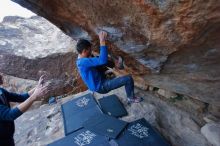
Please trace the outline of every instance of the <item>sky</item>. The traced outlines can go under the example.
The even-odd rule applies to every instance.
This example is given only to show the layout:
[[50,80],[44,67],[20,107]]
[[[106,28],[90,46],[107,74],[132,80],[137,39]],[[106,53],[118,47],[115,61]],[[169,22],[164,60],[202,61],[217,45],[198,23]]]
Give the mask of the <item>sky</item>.
[[2,22],[3,18],[6,16],[14,16],[29,17],[35,15],[37,15],[33,13],[27,9],[21,6],[16,3],[11,1],[12,0],[0,0],[0,22]]

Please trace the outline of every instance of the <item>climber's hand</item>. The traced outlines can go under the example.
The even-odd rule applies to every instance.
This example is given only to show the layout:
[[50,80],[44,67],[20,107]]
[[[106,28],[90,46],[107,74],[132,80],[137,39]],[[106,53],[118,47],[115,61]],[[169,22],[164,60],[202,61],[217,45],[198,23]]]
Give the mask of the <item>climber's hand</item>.
[[103,31],[102,30],[99,34],[99,38],[101,45],[103,41],[104,43],[107,37],[107,32]]
[[45,81],[46,75],[45,74],[41,76],[38,82],[38,85],[43,85]]

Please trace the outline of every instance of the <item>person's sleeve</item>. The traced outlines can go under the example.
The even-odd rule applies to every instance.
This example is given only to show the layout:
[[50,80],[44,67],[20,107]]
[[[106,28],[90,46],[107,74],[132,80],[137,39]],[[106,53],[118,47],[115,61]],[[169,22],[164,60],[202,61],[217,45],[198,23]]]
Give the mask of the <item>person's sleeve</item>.
[[108,61],[108,57],[107,46],[100,46],[100,56],[98,57],[86,58],[85,57],[81,63],[82,66],[87,67],[93,67],[103,65],[107,63]]
[[4,90],[5,95],[8,101],[11,102],[23,102],[27,99],[29,98],[29,94],[28,93],[20,94],[9,92],[6,90]]
[[17,107],[12,109],[7,106],[3,105],[0,105],[0,121],[13,121],[17,118],[23,114]]

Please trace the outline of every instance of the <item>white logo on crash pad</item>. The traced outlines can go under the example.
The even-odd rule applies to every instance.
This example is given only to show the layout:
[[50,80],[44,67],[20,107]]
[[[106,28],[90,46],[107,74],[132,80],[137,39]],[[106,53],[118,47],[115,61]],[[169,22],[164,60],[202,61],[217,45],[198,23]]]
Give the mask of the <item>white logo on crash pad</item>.
[[132,135],[133,135],[141,139],[149,136],[148,131],[149,129],[146,127],[138,123],[134,125],[129,128],[128,131],[130,131]]
[[78,146],[82,146],[90,144],[96,135],[93,133],[87,130],[88,131],[83,132],[79,134],[75,137],[74,138],[74,144],[75,142]]
[[84,107],[87,106],[90,99],[83,97],[83,98],[76,101],[76,105],[80,107]]

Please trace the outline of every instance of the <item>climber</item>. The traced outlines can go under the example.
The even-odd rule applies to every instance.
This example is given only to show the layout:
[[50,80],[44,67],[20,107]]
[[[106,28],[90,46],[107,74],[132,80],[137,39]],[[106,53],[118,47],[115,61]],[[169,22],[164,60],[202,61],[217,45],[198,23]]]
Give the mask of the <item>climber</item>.
[[[6,90],[2,88],[0,88],[0,145],[3,146],[15,146],[13,137],[15,129],[14,122],[14,120],[20,116],[30,108],[34,101],[39,100],[46,95],[49,91],[49,84],[44,83],[45,81],[45,76],[41,76],[36,87],[28,92],[29,93],[22,94],[18,94],[9,92]],[[9,102],[21,102],[17,107],[11,108]],[[1,78],[0,77],[0,86],[3,82]]]
[[136,103],[140,102],[144,99],[140,97],[136,97],[134,94],[134,83],[133,78],[129,75],[124,76],[115,78],[113,79],[106,79],[102,72],[98,69],[99,67],[107,64],[108,62],[108,54],[107,50],[106,41],[107,33],[103,31],[102,30],[99,34],[100,46],[100,56],[98,57],[92,57],[91,43],[88,41],[84,39],[79,40],[77,43],[76,47],[77,51],[79,54],[78,58],[76,62],[78,70],[83,80],[87,86],[91,91],[97,92],[103,94],[107,93],[112,90],[120,87],[125,86],[125,90],[127,95],[128,102],[131,103]]

